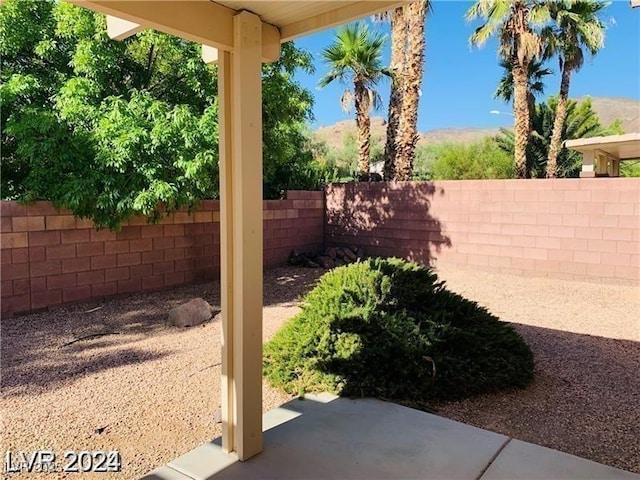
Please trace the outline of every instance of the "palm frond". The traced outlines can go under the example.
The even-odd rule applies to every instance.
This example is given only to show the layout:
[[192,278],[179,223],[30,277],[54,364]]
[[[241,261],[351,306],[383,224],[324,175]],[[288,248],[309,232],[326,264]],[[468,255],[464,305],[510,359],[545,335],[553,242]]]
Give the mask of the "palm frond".
[[552,48],[553,52],[559,56],[560,61],[565,63],[570,70],[579,70],[584,62],[583,46],[593,56],[604,46],[606,24],[599,18],[602,11],[611,3],[593,0],[574,0],[562,2],[552,2],[550,8],[551,16],[555,23],[554,30],[554,38],[549,40],[549,44]]
[[341,107],[345,112],[349,112],[353,108],[354,102],[355,97],[352,91],[348,89],[345,89],[340,99],[340,103]]

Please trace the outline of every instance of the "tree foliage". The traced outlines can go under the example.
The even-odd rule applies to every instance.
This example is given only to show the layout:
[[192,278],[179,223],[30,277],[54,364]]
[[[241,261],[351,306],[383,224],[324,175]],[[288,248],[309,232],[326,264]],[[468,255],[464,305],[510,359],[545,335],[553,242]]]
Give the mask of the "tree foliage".
[[[527,99],[532,112],[535,105],[535,99],[539,96],[543,95],[545,87],[544,81],[544,77],[553,74],[552,70],[545,68],[543,60],[534,60],[529,63],[528,68]],[[511,102],[513,98],[514,88],[513,67],[510,61],[504,59],[500,61],[500,65],[503,69],[503,75],[500,80],[497,88],[494,94],[494,98],[502,100],[506,102]]]
[[493,138],[487,137],[468,144],[446,142],[435,145],[424,145],[418,147],[414,177],[418,180],[453,180],[514,178],[515,172],[512,155],[502,150]]
[[[141,213],[154,218],[182,206],[194,206],[199,199],[218,197],[217,69],[203,64],[197,44],[147,29],[120,43],[107,38],[105,16],[66,3],[49,0],[8,0],[0,6],[0,52],[2,59],[0,98],[2,109],[2,198],[28,200],[45,199],[72,210],[77,215],[93,219],[98,226],[117,228],[133,214]],[[285,188],[316,188],[321,179],[311,155],[304,132],[304,123],[311,118],[313,95],[291,79],[298,68],[311,73],[313,68],[310,54],[288,44],[283,46],[281,59],[263,67],[264,191],[267,198],[277,198]]]
[[[335,181],[349,182],[357,180],[358,176],[358,148],[356,132],[348,131],[343,134],[342,143],[341,147],[334,147],[328,144],[322,139],[317,139],[313,149],[315,157],[325,170],[334,173],[333,177]],[[372,133],[370,142],[371,170],[375,171],[376,168],[380,168],[384,161],[384,147],[380,135]]]
[[[557,97],[550,97],[548,101],[537,105],[532,116],[532,133],[527,152],[527,160],[526,165],[528,177],[541,178],[546,177],[546,170],[548,154],[553,128],[557,103]],[[579,138],[619,134],[623,133],[620,121],[616,121],[608,126],[601,125],[597,113],[593,110],[591,99],[586,99],[579,103],[569,100],[567,107],[567,115],[562,134],[562,141]],[[578,177],[581,169],[582,161],[582,155],[575,151],[569,150],[563,146],[559,153],[557,165],[557,177]],[[501,129],[501,133],[496,137],[496,141],[505,152],[513,154],[514,135],[512,131],[505,129]]]

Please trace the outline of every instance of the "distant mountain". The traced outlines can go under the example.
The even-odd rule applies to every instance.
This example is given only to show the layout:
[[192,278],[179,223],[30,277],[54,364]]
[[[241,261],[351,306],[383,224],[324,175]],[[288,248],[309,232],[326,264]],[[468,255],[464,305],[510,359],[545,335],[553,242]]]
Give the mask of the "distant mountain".
[[499,132],[498,128],[489,129],[485,128],[470,128],[451,128],[430,130],[422,133],[418,144],[423,143],[433,144],[445,142],[470,143],[488,136],[496,136]]
[[[640,101],[626,98],[602,97],[590,97],[594,109],[598,114],[601,124],[607,125],[617,119],[622,121],[623,128],[626,133],[635,132],[640,132]],[[449,128],[432,130],[421,133],[419,143],[427,143],[431,144],[444,142],[469,143],[487,136],[495,136],[500,129],[477,128],[469,127],[467,128]],[[334,125],[318,128],[315,132],[318,137],[334,148],[342,148],[344,136],[349,132],[356,136],[355,120],[340,121]],[[372,137],[379,138],[382,143],[386,136],[386,123],[382,117],[371,117],[371,129]],[[581,101],[588,97],[581,97],[574,100]]]
[[612,97],[580,97],[575,100],[580,101],[590,98],[594,109],[598,114],[601,124],[607,125],[617,119],[622,120],[622,126],[625,133],[640,132],[640,101],[626,98]]
[[[318,128],[315,132],[318,137],[326,142],[330,146],[334,148],[342,148],[345,135],[350,134],[357,135],[356,130],[355,120],[347,120],[336,123],[332,125]],[[379,138],[383,143],[386,136],[386,121],[381,117],[371,117],[371,134],[373,138]]]

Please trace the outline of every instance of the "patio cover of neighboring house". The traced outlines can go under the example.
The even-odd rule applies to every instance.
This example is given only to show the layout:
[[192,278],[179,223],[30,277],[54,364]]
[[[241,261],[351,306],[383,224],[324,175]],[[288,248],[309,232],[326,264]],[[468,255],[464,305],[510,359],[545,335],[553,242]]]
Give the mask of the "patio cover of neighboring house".
[[222,329],[222,438],[224,450],[236,452],[240,460],[246,460],[262,450],[262,310],[263,306],[262,129],[261,63],[278,59],[280,44],[304,35],[397,7],[408,2],[395,0],[359,1],[288,1],[132,0],[68,0],[73,3],[108,15],[108,30],[111,38],[121,40],[145,28],[151,28],[202,44],[204,61],[218,61],[221,218],[221,303],[223,316]]
[[583,154],[583,159],[582,170],[580,174],[581,177],[591,177],[606,176],[615,177],[619,176],[620,161],[631,160],[640,160],[640,132],[626,134],[568,140],[565,143],[565,147],[577,151]]

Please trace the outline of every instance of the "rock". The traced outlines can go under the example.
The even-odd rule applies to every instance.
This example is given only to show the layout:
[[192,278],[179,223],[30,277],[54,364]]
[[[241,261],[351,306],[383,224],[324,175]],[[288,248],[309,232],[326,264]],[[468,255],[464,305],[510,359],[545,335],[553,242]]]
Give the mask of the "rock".
[[335,249],[337,258],[342,259],[345,257],[345,254],[343,249],[341,248],[337,248]]
[[335,248],[329,247],[331,248],[327,248],[324,254],[332,259],[335,259],[336,257],[336,252]]
[[357,255],[349,248],[344,248],[345,259],[350,262],[354,262],[357,258]]
[[348,263],[343,260],[338,258],[338,259],[335,260],[335,265],[336,267],[343,266],[347,264]]
[[304,261],[304,266],[308,268],[319,268],[320,266],[319,264],[313,261],[308,258],[305,258]]
[[168,320],[171,325],[179,327],[185,327],[198,325],[212,318],[215,309],[202,298],[196,298],[188,302],[170,310]]
[[317,258],[317,262],[322,268],[326,269],[330,269],[334,267],[335,265],[334,261],[331,257],[327,256],[320,256]]
[[302,263],[303,259],[301,255],[297,250],[293,250],[290,254],[289,259],[289,263],[292,265],[299,265]]

